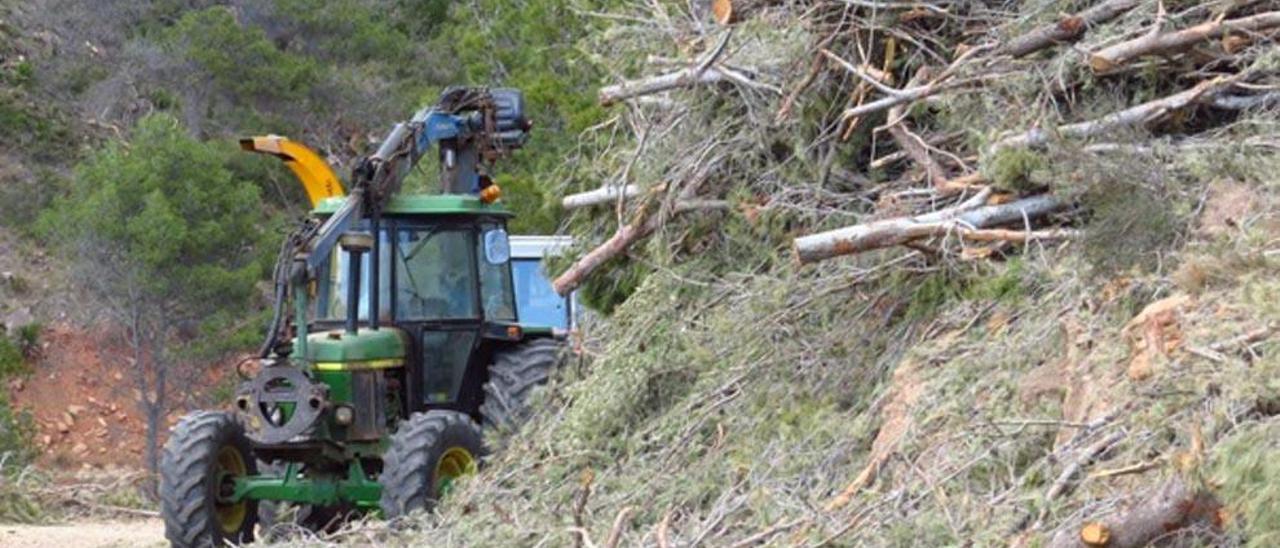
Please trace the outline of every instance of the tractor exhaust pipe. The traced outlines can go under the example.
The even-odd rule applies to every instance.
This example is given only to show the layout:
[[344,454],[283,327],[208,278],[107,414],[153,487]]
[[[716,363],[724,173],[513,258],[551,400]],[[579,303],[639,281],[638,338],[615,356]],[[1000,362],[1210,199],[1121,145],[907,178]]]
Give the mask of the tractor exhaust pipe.
[[371,234],[363,232],[350,232],[345,234],[340,238],[339,245],[348,255],[349,269],[347,304],[348,304],[345,329],[348,334],[355,334],[358,330],[360,301],[362,258],[363,254],[371,250],[374,244],[374,238]]

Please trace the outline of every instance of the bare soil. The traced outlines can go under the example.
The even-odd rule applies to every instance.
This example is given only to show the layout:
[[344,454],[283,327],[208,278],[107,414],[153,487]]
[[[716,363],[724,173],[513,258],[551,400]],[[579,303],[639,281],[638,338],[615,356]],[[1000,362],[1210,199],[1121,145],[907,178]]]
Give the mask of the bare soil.
[[58,548],[81,547],[87,548],[128,547],[158,547],[165,546],[163,523],[158,519],[97,522],[88,522],[58,525],[0,525],[0,545],[12,548]]

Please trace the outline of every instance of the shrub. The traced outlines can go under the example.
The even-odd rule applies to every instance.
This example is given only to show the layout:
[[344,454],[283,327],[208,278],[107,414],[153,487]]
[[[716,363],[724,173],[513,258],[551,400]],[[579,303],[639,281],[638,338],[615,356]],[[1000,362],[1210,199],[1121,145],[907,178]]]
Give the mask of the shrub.
[[985,172],[994,185],[1000,188],[1018,192],[1026,192],[1036,189],[1044,184],[1045,171],[1049,164],[1044,157],[1034,150],[1023,148],[1004,148],[993,154],[983,166]]
[[307,58],[279,51],[260,28],[243,28],[226,8],[212,7],[204,10],[192,12],[182,17],[172,30],[171,39],[187,57],[203,68],[219,87],[241,100],[256,99],[300,99],[319,78],[319,69],[315,62]]
[[4,381],[16,375],[24,374],[26,371],[26,365],[22,351],[19,345],[6,336],[0,336],[0,382]]
[[24,357],[29,360],[35,358],[39,351],[39,340],[42,329],[42,325],[38,323],[32,323],[19,327],[16,339],[18,348]]

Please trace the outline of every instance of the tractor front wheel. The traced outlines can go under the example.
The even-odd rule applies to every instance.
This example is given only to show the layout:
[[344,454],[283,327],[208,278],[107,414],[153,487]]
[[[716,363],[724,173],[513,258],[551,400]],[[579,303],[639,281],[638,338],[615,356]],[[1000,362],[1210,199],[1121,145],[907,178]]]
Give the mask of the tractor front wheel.
[[390,446],[383,457],[383,468],[379,482],[382,486],[381,507],[386,518],[393,521],[417,510],[430,511],[439,499],[446,494],[457,479],[476,473],[483,450],[480,428],[468,415],[456,411],[432,410],[425,413],[416,413],[401,423],[391,438]]
[[166,537],[174,547],[200,547],[253,542],[257,517],[257,502],[252,500],[231,501],[236,478],[256,475],[257,467],[241,424],[230,413],[207,411],[191,413],[179,423],[164,447],[160,465],[160,496]]

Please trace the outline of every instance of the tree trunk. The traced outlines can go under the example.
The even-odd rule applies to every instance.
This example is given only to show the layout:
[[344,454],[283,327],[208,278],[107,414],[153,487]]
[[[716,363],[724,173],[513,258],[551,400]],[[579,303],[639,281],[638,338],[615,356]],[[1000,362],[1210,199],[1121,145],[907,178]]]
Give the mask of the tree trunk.
[[1130,10],[1137,4],[1137,0],[1108,0],[1073,15],[1065,17],[1057,22],[1039,27],[1008,42],[999,52],[1016,57],[1022,57],[1060,43],[1071,42],[1081,38],[1088,28],[1107,22]]
[[[1020,240],[1027,240],[1026,230],[989,232],[976,229],[1038,218],[1063,208],[1066,203],[1051,195],[1040,195],[1005,204],[981,207],[963,212],[956,211],[943,215],[938,213],[909,218],[885,219],[794,239],[793,250],[798,263],[805,264],[845,255],[904,244],[920,238],[953,234],[961,238],[984,241],[1005,239],[1011,237]],[[1031,233],[1031,237],[1058,238],[1070,236],[1070,232]]]

